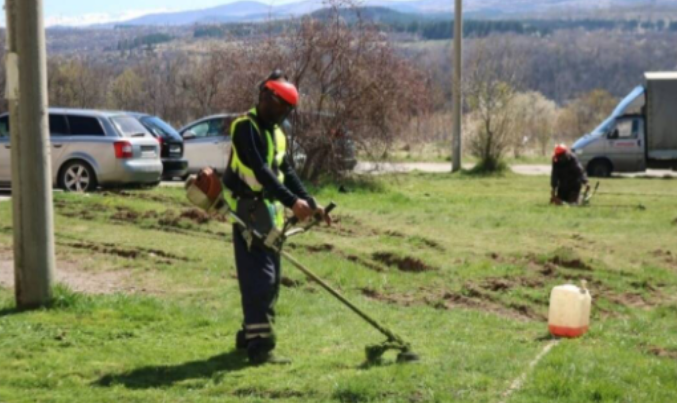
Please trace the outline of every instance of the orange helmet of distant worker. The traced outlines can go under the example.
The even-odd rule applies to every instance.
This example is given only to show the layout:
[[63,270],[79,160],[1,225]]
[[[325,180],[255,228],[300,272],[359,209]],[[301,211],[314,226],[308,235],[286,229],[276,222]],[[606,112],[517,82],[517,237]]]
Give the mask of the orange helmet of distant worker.
[[553,159],[557,159],[568,152],[568,148],[566,145],[562,144],[559,144],[555,146],[555,147],[553,155]]
[[275,95],[293,107],[297,107],[299,99],[299,94],[297,88],[292,84],[286,81],[274,80],[268,80],[264,85],[264,87],[271,91]]

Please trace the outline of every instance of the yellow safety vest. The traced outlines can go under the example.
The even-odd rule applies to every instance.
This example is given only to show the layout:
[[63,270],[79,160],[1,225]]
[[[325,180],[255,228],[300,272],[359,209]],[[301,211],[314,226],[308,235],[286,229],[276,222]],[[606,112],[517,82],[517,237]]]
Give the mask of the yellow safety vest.
[[[250,117],[249,114],[256,116],[256,109],[251,109],[248,114],[237,119],[232,123],[230,131],[232,143],[232,150],[230,164],[230,168],[254,193],[263,192],[263,187],[256,178],[252,169],[244,164],[239,158],[234,139],[236,131],[237,125],[243,122],[250,122],[252,126],[259,136],[261,136],[261,131],[255,120]],[[266,164],[271,168],[275,162],[278,167],[282,165],[286,152],[286,136],[279,126],[275,125],[272,134],[267,130],[264,131],[265,139],[267,146]],[[272,202],[264,200],[276,228],[281,229],[284,224],[284,206],[278,201]],[[226,199],[230,207],[233,211],[237,211],[237,200],[231,192],[226,192]],[[280,182],[284,184],[284,173],[278,169],[277,177]],[[272,136],[275,136],[275,142]]]

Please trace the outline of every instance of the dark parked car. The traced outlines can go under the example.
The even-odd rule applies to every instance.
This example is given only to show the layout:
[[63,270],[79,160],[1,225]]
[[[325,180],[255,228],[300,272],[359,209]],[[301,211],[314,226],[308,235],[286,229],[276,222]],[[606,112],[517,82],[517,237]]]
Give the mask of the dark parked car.
[[143,125],[158,141],[161,147],[161,158],[163,166],[163,171],[162,178],[166,180],[178,177],[183,178],[188,174],[189,168],[189,164],[188,160],[184,158],[184,143],[183,139],[177,130],[175,130],[172,126],[156,116],[142,114],[138,114],[137,117]]

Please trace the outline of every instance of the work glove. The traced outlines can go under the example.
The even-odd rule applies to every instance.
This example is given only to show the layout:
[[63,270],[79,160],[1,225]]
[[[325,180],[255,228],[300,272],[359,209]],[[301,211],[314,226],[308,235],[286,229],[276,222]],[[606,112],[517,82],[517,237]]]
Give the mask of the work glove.
[[557,205],[561,205],[562,203],[562,201],[557,197],[555,189],[552,189],[551,191],[550,204]]
[[315,214],[318,215],[323,218],[325,222],[328,226],[332,226],[332,220],[331,216],[327,213],[325,211],[324,207],[318,206],[318,207]]
[[313,213],[313,209],[311,208],[306,200],[300,198],[296,200],[296,201],[292,207],[292,212],[293,210],[294,215],[299,222],[302,222],[309,218]]

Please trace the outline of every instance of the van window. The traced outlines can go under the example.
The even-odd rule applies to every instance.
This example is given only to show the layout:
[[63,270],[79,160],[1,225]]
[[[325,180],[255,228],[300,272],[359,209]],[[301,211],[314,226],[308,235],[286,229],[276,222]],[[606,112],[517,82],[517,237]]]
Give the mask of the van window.
[[139,119],[147,129],[157,136],[166,139],[180,139],[180,134],[171,126],[159,118],[155,117],[146,116]]
[[135,117],[129,116],[117,116],[110,119],[123,137],[143,137],[147,135],[150,136],[150,134],[146,128]]
[[234,118],[230,118],[214,118],[190,127],[189,130],[198,138],[230,136],[229,129]]
[[617,125],[616,132],[617,130],[618,135],[617,139],[631,139],[637,137],[638,125],[637,120],[626,120],[620,121]]
[[49,116],[49,124],[50,136],[65,136],[69,135],[68,126],[65,115],[51,114]]
[[68,116],[68,120],[70,128],[70,134],[74,136],[104,136],[105,134],[101,125],[97,118],[92,117],[80,116],[72,116]]
[[9,116],[5,116],[0,118],[0,138],[9,138],[10,136]]
[[208,134],[210,126],[209,120],[208,122],[204,122],[196,125],[191,128],[190,127],[190,131],[198,138],[201,138],[208,137]]

